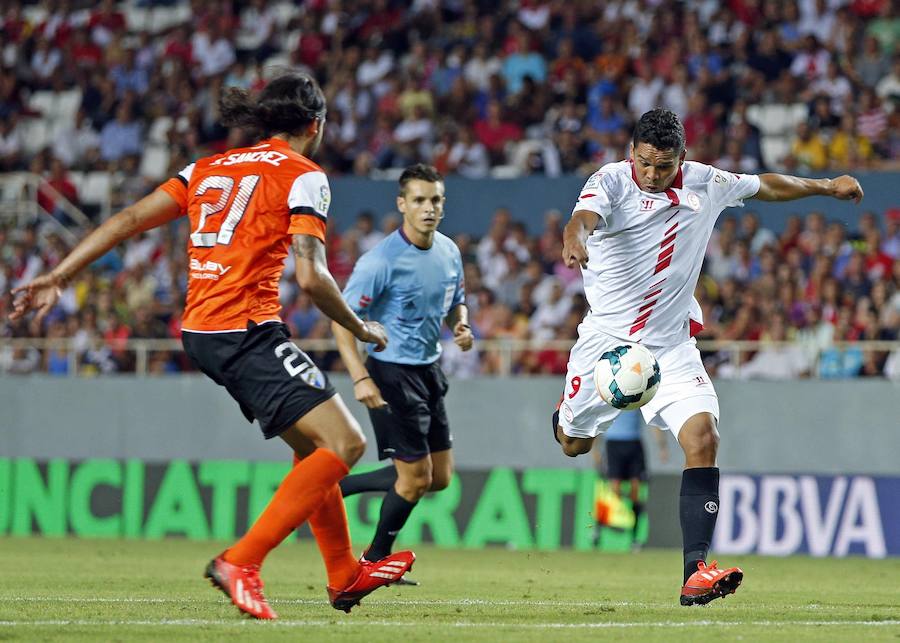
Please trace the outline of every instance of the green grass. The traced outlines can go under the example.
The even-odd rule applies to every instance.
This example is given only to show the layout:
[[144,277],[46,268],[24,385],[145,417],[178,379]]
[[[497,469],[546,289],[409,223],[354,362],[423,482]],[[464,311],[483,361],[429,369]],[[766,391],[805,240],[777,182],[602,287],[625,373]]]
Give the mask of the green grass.
[[153,542],[25,538],[0,538],[3,583],[0,589],[0,640],[223,640],[227,637],[254,640],[361,641],[512,641],[649,640],[672,641],[720,638],[753,640],[900,640],[900,560],[888,560],[734,557],[722,562],[743,567],[746,581],[737,594],[704,607],[684,608],[677,604],[681,565],[679,552],[658,550],[632,554],[490,550],[444,550],[420,546],[414,576],[422,586],[384,589],[373,594],[349,615],[335,611],[326,603],[324,573],[316,548],[306,540],[276,549],[263,569],[267,595],[281,620],[267,623],[243,620],[227,600],[200,577],[205,564],[224,545],[173,540]]

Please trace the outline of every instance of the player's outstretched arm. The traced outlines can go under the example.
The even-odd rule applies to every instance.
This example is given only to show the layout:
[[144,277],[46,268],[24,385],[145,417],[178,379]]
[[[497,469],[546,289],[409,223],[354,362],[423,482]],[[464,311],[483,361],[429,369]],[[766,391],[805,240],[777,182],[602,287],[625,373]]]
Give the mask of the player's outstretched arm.
[[310,296],[318,308],[330,318],[348,330],[360,341],[375,344],[378,352],[387,346],[387,335],[380,323],[363,321],[352,311],[343,298],[341,292],[327,266],[324,243],[317,237],[304,234],[294,234],[292,245],[295,256],[297,282]]
[[113,215],[84,239],[49,273],[39,276],[29,283],[13,289],[12,293],[17,296],[10,319],[17,320],[32,311],[37,311],[36,322],[40,322],[58,301],[61,291],[78,272],[123,241],[139,233],[159,226],[173,220],[182,214],[181,206],[165,191],[157,190],[136,203]]
[[831,179],[812,179],[774,173],[759,174],[760,184],[759,191],[752,198],[768,201],[788,201],[815,195],[828,196],[842,200],[852,200],[858,203],[862,200],[864,193],[857,179],[848,175],[844,175]]
[[595,230],[599,222],[600,217],[597,213],[587,210],[577,210],[565,227],[563,233],[563,239],[564,243],[562,255],[565,263],[570,269],[578,266],[587,267],[588,255],[586,247],[586,241],[591,232]]
[[454,337],[454,343],[463,351],[469,351],[473,346],[474,340],[474,336],[468,321],[468,310],[465,304],[459,304],[450,310],[446,318],[446,323],[453,333]]

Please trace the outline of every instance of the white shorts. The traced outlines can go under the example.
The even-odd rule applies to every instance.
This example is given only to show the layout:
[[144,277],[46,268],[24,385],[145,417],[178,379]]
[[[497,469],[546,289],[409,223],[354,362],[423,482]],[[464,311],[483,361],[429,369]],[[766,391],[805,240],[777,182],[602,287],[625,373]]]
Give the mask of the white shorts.
[[[675,346],[654,348],[648,346],[659,363],[661,380],[657,392],[651,401],[640,409],[647,424],[671,431],[676,438],[685,422],[695,414],[708,412],[719,418],[718,398],[696,347],[696,342],[693,338]],[[626,342],[588,327],[583,322],[579,328],[579,338],[570,353],[563,401],[560,407],[559,422],[566,436],[581,438],[592,438],[600,434],[611,424],[621,411],[605,403],[596,392],[593,375],[595,365],[602,353]]]

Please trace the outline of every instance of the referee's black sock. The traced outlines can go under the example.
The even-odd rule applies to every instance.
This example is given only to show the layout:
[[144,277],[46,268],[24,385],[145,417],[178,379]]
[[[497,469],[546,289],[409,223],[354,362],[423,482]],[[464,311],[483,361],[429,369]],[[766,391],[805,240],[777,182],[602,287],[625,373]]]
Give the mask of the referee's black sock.
[[641,516],[643,512],[643,504],[639,501],[633,501],[632,506],[633,511],[635,520],[634,526],[632,532],[632,541],[637,543],[637,538],[638,524],[640,520]]
[[371,544],[364,554],[366,559],[373,562],[381,559],[390,554],[397,535],[404,525],[417,502],[409,502],[397,493],[393,485],[388,491],[382,504],[379,521],[377,525],[375,535]]
[[680,497],[680,520],[683,537],[684,567],[684,582],[696,571],[698,561],[705,562],[712,538],[718,512],[719,498],[718,494],[719,484],[719,469],[716,467],[688,468],[683,473]]
[[385,467],[364,473],[349,475],[343,478],[339,483],[342,495],[343,497],[363,492],[380,491],[384,492],[390,490],[393,486],[397,479],[397,472],[395,466],[392,464]]

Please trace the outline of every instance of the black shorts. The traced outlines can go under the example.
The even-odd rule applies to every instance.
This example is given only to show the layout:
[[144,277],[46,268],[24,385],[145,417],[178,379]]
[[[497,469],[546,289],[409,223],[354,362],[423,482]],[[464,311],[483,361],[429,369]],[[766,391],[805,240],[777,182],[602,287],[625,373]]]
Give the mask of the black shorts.
[[247,332],[205,333],[183,332],[182,342],[187,354],[196,366],[218,384],[224,386],[237,402],[248,421],[258,420],[266,440],[277,436],[318,405],[334,396],[336,392],[325,374],[317,368],[310,358],[292,343],[286,324],[272,322],[259,325],[250,322]]
[[606,440],[606,452],[607,477],[611,480],[627,480],[635,478],[643,479],[646,471],[643,445],[640,440]]
[[378,409],[368,409],[376,438],[379,459],[391,458],[410,462],[422,459],[430,453],[451,449],[452,441],[444,401],[448,388],[447,379],[437,363],[419,366],[383,362],[370,357],[366,363],[369,373],[389,406]]

